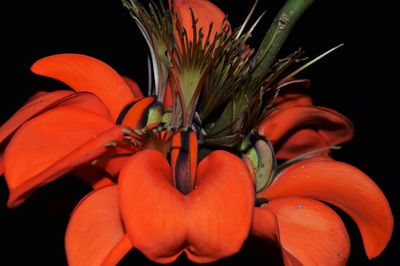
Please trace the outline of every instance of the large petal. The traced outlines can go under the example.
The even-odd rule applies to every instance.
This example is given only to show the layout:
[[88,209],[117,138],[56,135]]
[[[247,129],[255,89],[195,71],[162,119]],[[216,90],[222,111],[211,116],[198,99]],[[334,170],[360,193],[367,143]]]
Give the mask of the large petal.
[[[286,142],[290,143],[292,154],[289,150],[281,152],[287,157],[281,159],[289,159],[293,157],[317,148],[324,143],[327,143],[327,146],[336,145],[350,140],[353,136],[354,131],[352,123],[345,117],[339,113],[331,109],[322,107],[310,106],[296,106],[293,107],[278,109],[262,121],[259,126],[258,131],[260,134],[265,136],[274,144],[274,148],[278,151]],[[319,134],[307,134],[307,138],[299,137],[295,134],[302,129],[311,129]],[[314,143],[319,145],[313,148]],[[304,147],[309,149],[303,150]]]
[[116,71],[106,64],[94,58],[85,55],[75,54],[58,54],[41,59],[34,63],[31,69],[36,74],[56,79],[65,83],[76,91],[88,91],[93,93],[99,97],[106,105],[109,109],[114,119],[118,117],[120,111],[126,104],[135,98],[130,88],[124,80]]
[[[66,253],[69,265],[74,266],[93,266],[104,265],[108,261],[107,265],[112,265],[116,265],[121,258],[132,248],[129,238],[124,239],[125,231],[122,220],[120,215],[118,199],[118,190],[116,185],[112,185],[96,190],[85,197],[78,205],[75,209],[69,221],[68,226],[66,231],[65,244]],[[110,261],[115,262],[111,264]]]
[[145,150],[132,156],[121,170],[119,178],[119,192],[121,213],[129,236],[136,247],[150,259],[160,263],[168,263],[174,261],[182,251],[186,236],[184,197],[173,187],[172,182],[171,168],[163,155],[155,150]]
[[111,141],[122,139],[123,137],[122,127],[115,127],[113,122],[98,115],[78,108],[63,106],[51,110],[27,122],[17,131],[7,147],[4,154],[4,168],[6,180],[10,191],[9,206],[13,207],[21,203],[34,189],[54,180],[79,165],[87,162],[97,157],[106,151],[105,144]]
[[61,90],[48,93],[44,92],[38,92],[40,94],[31,99],[6,122],[0,129],[0,143],[15,132],[23,123],[44,112],[58,106],[68,106],[83,109],[87,111],[92,112],[112,121],[111,116],[107,108],[98,97],[90,93],[75,93],[71,91]]
[[282,141],[281,140],[280,145],[275,145],[276,151],[276,157],[279,159],[288,160],[304,154],[308,152],[312,152],[321,149],[321,154],[328,153],[330,152],[330,150],[323,149],[332,146],[332,143],[330,143],[324,138],[319,134],[319,132],[312,128],[303,128],[301,129],[295,130],[292,134]]
[[390,207],[384,195],[377,185],[366,175],[356,168],[350,165],[343,163],[325,159],[311,159],[296,164],[282,171],[277,177],[272,185],[260,194],[271,200],[284,197],[293,196],[297,196],[308,197],[328,202],[342,209],[351,216],[360,229],[366,251],[369,258],[373,258],[379,255],[385,247],[390,239],[393,228],[393,218]]
[[51,107],[67,106],[72,107],[78,108],[98,115],[107,120],[113,121],[113,118],[109,110],[99,98],[95,94],[88,92],[77,92],[62,99],[52,106]]
[[186,30],[187,36],[189,41],[192,41],[194,36],[192,28],[193,22],[192,17],[191,10],[193,10],[194,16],[197,20],[196,27],[197,31],[201,28],[204,34],[207,35],[209,30],[210,25],[212,22],[213,26],[212,31],[210,36],[212,38],[220,31],[222,26],[226,24],[225,18],[225,14],[219,8],[209,1],[189,0],[173,0],[173,7],[178,17],[181,24]]
[[212,153],[201,162],[198,168],[196,188],[186,196],[180,193],[172,184],[171,168],[163,155],[155,150],[146,150],[131,157],[120,173],[120,192],[121,212],[125,222],[128,234],[136,247],[152,260],[163,263],[172,262],[184,250],[190,260],[201,263],[210,262],[233,254],[239,250],[249,231],[254,200],[254,190],[250,174],[244,164],[235,156],[223,151],[219,151]]
[[[345,265],[350,252],[350,244],[345,226],[338,215],[331,209],[325,205],[315,200],[303,198],[292,197],[273,200],[259,208],[254,209],[254,216],[252,233],[269,241],[274,241],[281,246],[284,261],[286,265]],[[271,234],[274,229],[276,235]]]
[[196,187],[189,195],[187,199],[188,210],[190,214],[188,221],[189,230],[188,233],[189,245],[187,249],[187,256],[192,260],[196,262],[204,263],[217,260],[226,256],[232,255],[239,251],[242,245],[249,233],[252,217],[252,211],[254,204],[254,185],[252,177],[247,167],[239,158],[232,154],[224,151],[214,151],[202,160],[198,166],[196,180]]
[[2,142],[10,135],[19,127],[25,122],[35,116],[41,112],[48,109],[50,106],[69,95],[73,94],[73,91],[62,90],[49,93],[45,92],[39,92],[36,94],[20,109],[6,122],[0,127],[0,143]]

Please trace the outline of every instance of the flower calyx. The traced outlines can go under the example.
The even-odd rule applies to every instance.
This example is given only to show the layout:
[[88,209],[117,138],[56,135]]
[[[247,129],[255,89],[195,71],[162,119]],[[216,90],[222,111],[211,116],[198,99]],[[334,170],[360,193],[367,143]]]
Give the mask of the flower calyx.
[[241,157],[248,167],[254,178],[256,192],[260,192],[272,183],[277,173],[277,162],[272,144],[266,138],[252,132],[242,143],[240,149],[242,153]]

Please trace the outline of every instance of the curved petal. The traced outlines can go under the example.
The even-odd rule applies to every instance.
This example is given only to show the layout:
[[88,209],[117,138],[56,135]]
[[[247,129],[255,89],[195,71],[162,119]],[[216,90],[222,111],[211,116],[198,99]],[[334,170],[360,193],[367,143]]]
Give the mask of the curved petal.
[[202,160],[198,166],[196,180],[196,187],[189,195],[187,199],[188,209],[189,213],[188,222],[189,229],[188,234],[189,245],[187,248],[187,254],[188,258],[195,262],[202,263],[210,262],[237,253],[248,236],[251,225],[252,216],[252,212],[254,204],[254,186],[253,179],[246,165],[237,156],[225,151],[214,151]]
[[19,128],[24,123],[30,119],[46,111],[59,106],[67,106],[74,107],[86,110],[86,111],[95,113],[107,119],[112,120],[111,114],[107,108],[99,98],[93,94],[84,92],[79,93],[75,93],[71,91],[63,90],[51,92],[39,92],[35,95],[5,123],[0,127],[0,143],[2,142]]
[[83,109],[89,112],[92,112],[97,114],[112,121],[111,116],[107,108],[98,97],[90,93],[75,93],[71,91],[61,90],[48,93],[42,92],[32,100],[31,100],[13,115],[0,129],[0,143],[17,130],[23,123],[40,114],[50,109],[60,106],[68,106]]
[[[96,190],[85,197],[76,207],[69,221],[65,238],[65,245],[66,253],[69,265],[74,266],[81,266],[79,265],[92,266],[105,265],[105,261],[109,260],[108,265],[116,265],[132,247],[128,238],[124,239],[125,231],[120,214],[118,200],[118,190],[116,185],[112,185]],[[111,264],[110,260],[116,263]]]
[[311,97],[307,94],[307,90],[310,86],[310,81],[306,79],[295,79],[284,83],[279,86],[279,94],[274,103],[274,107],[279,109],[286,108],[296,106],[312,105],[312,101]]
[[251,231],[251,235],[259,237],[267,241],[274,243],[279,243],[279,231],[277,221],[275,215],[268,211],[262,204],[262,207],[255,207],[253,211],[253,217]]
[[2,142],[18,128],[25,122],[33,117],[46,110],[55,103],[69,95],[74,93],[71,91],[64,90],[60,90],[49,93],[45,92],[39,92],[36,94],[20,109],[6,122],[0,127],[0,143]]
[[52,107],[58,107],[65,106],[77,108],[96,114],[107,120],[113,121],[113,118],[109,110],[99,98],[95,94],[88,92],[77,92],[62,99]]
[[284,197],[293,196],[299,196],[312,198],[328,202],[342,209],[349,214],[359,227],[363,240],[367,255],[370,259],[379,255],[385,247],[390,239],[393,228],[393,218],[390,207],[384,195],[377,185],[367,176],[355,167],[344,163],[323,159],[312,159],[297,163],[281,172],[276,178],[273,184],[263,192],[259,194],[266,197],[271,200]]
[[[190,9],[193,9],[194,16],[197,20],[196,27],[197,31],[202,28],[203,33],[207,36],[211,22],[213,26],[211,33],[211,42],[215,34],[219,32],[224,25],[226,25],[225,14],[219,8],[209,1],[189,0],[173,0],[173,8],[177,15],[181,24],[186,30],[187,36],[189,41],[192,41],[194,36],[193,34],[192,25],[193,25],[192,16]],[[204,37],[203,43],[204,45],[205,39]]]
[[124,80],[131,90],[134,97],[136,99],[144,97],[144,96],[138,84],[133,80],[127,77],[123,76],[123,78]]
[[126,162],[130,156],[139,151],[139,150],[136,146],[130,147],[121,147],[121,144],[116,147],[109,147],[106,153],[104,153],[100,159],[92,162],[92,164],[101,169],[103,169],[112,177],[116,179],[121,169]]
[[[131,128],[135,129],[139,127],[145,115],[144,115],[150,105],[155,102],[155,97],[151,96],[147,97],[135,100],[132,102],[123,107],[117,119],[116,118],[116,123],[128,126]],[[146,122],[148,121],[143,121]]]
[[[51,93],[52,92],[42,91],[38,91],[27,100],[24,105],[26,105],[31,102],[35,101],[35,100],[40,98],[46,95],[47,94]],[[74,92],[67,90],[61,90],[63,91],[68,93],[69,92],[70,94]],[[60,91],[60,90],[56,90],[59,91]]]
[[[29,99],[26,105],[25,105],[12,116],[4,125],[0,127],[0,144],[4,144],[7,139],[25,122],[39,115],[44,112],[56,107],[63,106],[76,107],[91,112],[95,113],[105,118],[108,118],[111,122],[112,118],[108,109],[99,98],[90,93],[75,93],[71,91],[62,90],[48,93],[46,92],[39,92]],[[3,150],[0,148],[0,175],[3,175]]]
[[59,54],[57,55],[49,56],[41,59],[34,63],[31,69],[36,74],[60,80],[68,85],[76,91],[88,91],[93,93],[99,97],[106,105],[109,109],[114,119],[118,117],[120,111],[126,104],[135,98],[131,90],[124,80],[116,71],[106,64],[94,58],[85,55],[75,54]]
[[[269,235],[259,235],[270,240],[278,241],[282,249],[283,258],[286,265],[345,265],[350,252],[350,244],[345,226],[338,215],[331,209],[325,205],[315,200],[303,198],[292,197],[273,200],[259,208],[255,209],[253,226],[257,227],[253,231],[258,232],[271,231],[271,229],[265,229],[264,227],[274,226],[277,234],[276,239],[271,239]],[[276,217],[276,222],[271,218],[272,214]]]
[[100,155],[106,151],[105,144],[111,141],[119,140],[123,138],[123,134],[122,127],[115,127],[114,123],[95,114],[81,109],[66,106],[62,106],[51,110],[27,122],[17,131],[5,150],[4,157],[4,168],[6,180],[10,191],[10,197],[8,203],[10,207],[16,206],[24,201],[34,189],[52,181],[81,164],[86,163]]
[[192,261],[200,263],[210,262],[231,255],[239,250],[249,231],[254,200],[254,190],[250,174],[244,164],[235,155],[222,151],[213,152],[199,164],[197,175],[197,187],[184,197],[173,185],[171,169],[165,157],[160,153],[154,150],[146,150],[132,156],[121,171],[119,185],[120,193],[121,211],[126,227],[129,236],[137,248],[153,261],[164,263],[172,262],[184,250]]
[[[322,107],[310,106],[296,106],[287,108],[279,109],[275,111],[261,122],[258,129],[259,134],[263,135],[269,139],[277,150],[287,141],[301,144],[303,140],[293,139],[294,134],[298,131],[305,128],[312,129],[318,133],[318,135],[314,135],[314,137],[305,141],[312,143],[328,143],[328,146],[335,145],[348,141],[353,137],[354,129],[352,123],[345,117],[339,113],[331,109]],[[295,150],[300,151],[301,147],[294,149]],[[319,136],[317,140],[312,138]],[[308,152],[306,151],[302,151],[301,153]]]
[[[304,128],[298,130],[294,132],[283,141],[281,141],[281,145],[277,146],[276,155],[277,159],[288,160],[304,154],[308,152],[314,151],[318,149],[333,146],[315,130],[310,128]],[[329,153],[331,150],[323,150],[322,153]]]
[[170,166],[164,156],[160,153],[154,150],[145,150],[132,156],[121,170],[119,177],[119,197],[121,212],[125,225],[126,229],[131,241],[135,243],[135,247],[145,254],[149,259],[161,263],[168,263],[174,261],[182,251],[186,236],[184,197],[172,186],[172,178]]
[[113,266],[118,265],[118,264],[125,255],[134,247],[128,235],[126,233],[123,238],[111,251],[103,262],[102,266]]

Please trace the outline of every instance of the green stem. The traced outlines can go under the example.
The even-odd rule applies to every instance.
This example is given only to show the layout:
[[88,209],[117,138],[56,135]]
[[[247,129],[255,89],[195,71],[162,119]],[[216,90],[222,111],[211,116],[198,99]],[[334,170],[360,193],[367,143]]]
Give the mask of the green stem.
[[293,27],[304,12],[310,5],[314,0],[287,0],[286,4],[283,6],[274,20],[263,40],[258,51],[259,54],[262,59],[260,63],[254,73],[254,78],[259,78],[263,76],[269,69],[274,61],[276,56],[286,40]]

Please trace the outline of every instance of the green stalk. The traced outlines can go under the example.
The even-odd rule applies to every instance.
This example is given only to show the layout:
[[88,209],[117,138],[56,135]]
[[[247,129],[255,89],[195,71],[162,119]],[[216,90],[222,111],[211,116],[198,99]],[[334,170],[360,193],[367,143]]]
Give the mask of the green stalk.
[[314,0],[288,0],[278,13],[265,36],[262,42],[258,51],[261,61],[254,73],[254,78],[259,78],[263,76],[269,69],[274,61],[279,51],[283,45],[287,38],[293,27],[304,12],[310,5]]

